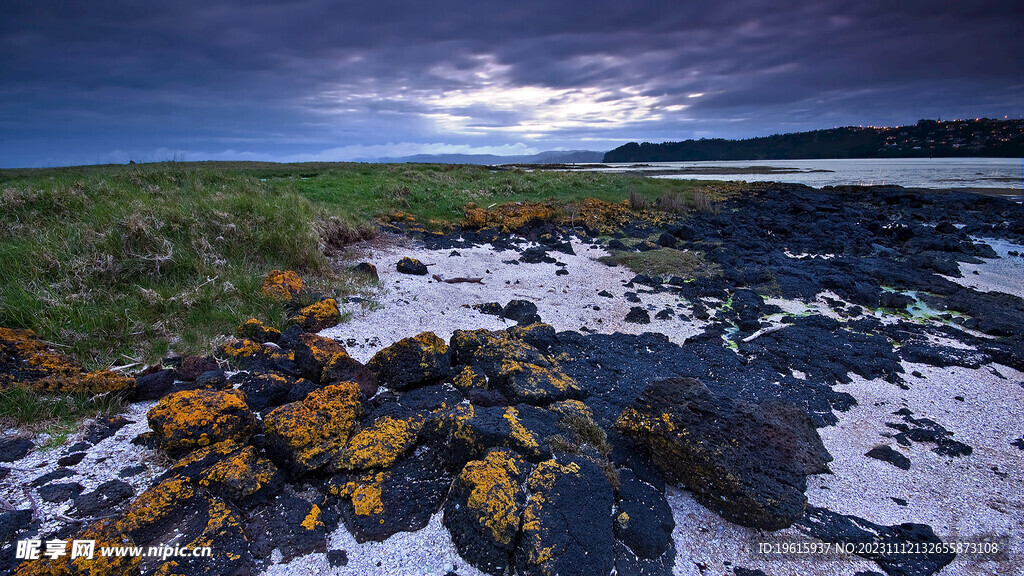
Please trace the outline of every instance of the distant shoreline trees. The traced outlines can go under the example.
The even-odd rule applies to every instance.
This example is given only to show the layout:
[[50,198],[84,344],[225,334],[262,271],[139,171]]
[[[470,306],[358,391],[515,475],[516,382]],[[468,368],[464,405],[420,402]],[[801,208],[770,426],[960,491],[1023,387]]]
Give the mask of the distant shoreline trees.
[[656,144],[631,142],[605,153],[604,163],[722,160],[758,160],[868,158],[973,157],[1024,157],[1024,120],[996,120],[983,118],[972,120],[954,120],[950,121],[920,120],[916,125],[896,127],[847,127],[777,135],[740,140],[712,139],[689,140]]

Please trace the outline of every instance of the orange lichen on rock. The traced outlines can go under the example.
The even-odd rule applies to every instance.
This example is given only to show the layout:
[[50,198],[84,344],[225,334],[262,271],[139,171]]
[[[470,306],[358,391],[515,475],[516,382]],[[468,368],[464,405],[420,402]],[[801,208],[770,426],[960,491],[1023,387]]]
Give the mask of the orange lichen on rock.
[[239,337],[245,338],[257,342],[277,342],[281,336],[281,331],[275,328],[267,326],[257,319],[254,318],[247,320],[237,327],[236,332]]
[[347,381],[325,387],[311,392],[305,399],[282,406],[269,413],[264,419],[268,451],[295,473],[306,473],[316,470],[335,458],[347,443],[361,411],[359,385],[353,382]]
[[525,464],[523,459],[510,450],[492,450],[481,460],[471,461],[466,464],[457,478],[455,490],[469,489],[467,504],[477,518],[477,522],[488,530],[494,541],[507,546],[511,546],[518,531],[523,508],[520,504],[520,477],[524,474]]
[[323,522],[319,517],[321,512],[320,508],[315,504],[313,504],[310,511],[301,523],[300,525],[305,529],[311,531],[323,526]]
[[432,332],[424,332],[415,336],[402,339],[376,353],[366,365],[377,377],[381,384],[402,391],[418,386],[435,382],[448,375],[450,371],[447,344]]
[[220,492],[237,499],[245,498],[257,492],[269,484],[278,470],[270,460],[259,456],[253,446],[246,446],[229,454],[202,472],[198,481],[200,486],[216,489]]
[[91,394],[114,393],[127,393],[135,388],[135,379],[118,374],[107,369],[93,372],[74,375],[53,375],[31,382],[30,386],[37,391],[45,393],[82,393]]
[[263,345],[248,339],[231,340],[223,345],[221,349],[224,354],[229,357],[236,360],[252,359],[263,352]]
[[306,332],[316,332],[337,325],[341,319],[340,312],[335,299],[326,299],[302,308],[293,316],[289,318],[289,322],[301,326]]
[[382,485],[388,476],[386,472],[380,472],[364,474],[341,485],[331,485],[329,490],[333,495],[350,499],[356,514],[363,516],[382,513],[384,509],[383,503],[381,499]]
[[126,534],[117,530],[115,521],[108,519],[104,519],[93,523],[77,534],[73,540],[90,540],[94,542],[94,552],[92,558],[81,556],[71,559],[71,542],[68,543],[65,555],[52,559],[41,553],[39,558],[35,560],[21,561],[14,572],[14,576],[67,576],[78,575],[101,576],[118,576],[126,574],[138,574],[142,557],[127,555],[123,556],[111,555],[103,555],[99,552],[106,547],[128,547],[135,546],[135,542]]
[[375,421],[372,425],[354,434],[339,455],[333,467],[346,470],[389,467],[414,444],[423,425],[423,419],[418,417],[403,419],[385,416]]
[[467,228],[476,229],[487,227],[492,227],[505,232],[513,231],[535,220],[544,221],[554,219],[558,213],[555,206],[551,203],[528,203],[516,202],[501,205],[494,208],[486,210],[470,205],[466,207],[463,226]]
[[593,420],[594,416],[590,408],[582,402],[578,400],[565,400],[552,403],[548,408],[564,417],[576,417],[588,420]]
[[62,394],[77,393],[81,394],[128,393],[134,389],[136,380],[107,370],[83,373],[81,365],[66,355],[53,351],[31,330],[0,328],[0,389],[15,385],[22,385],[40,393],[51,394]]
[[147,416],[150,426],[156,434],[162,447],[166,450],[194,449],[227,440],[243,443],[256,431],[255,419],[245,402],[243,393],[235,389],[225,390],[196,390],[173,393],[160,400],[149,412]]
[[537,452],[539,445],[533,433],[526,428],[520,420],[518,411],[513,407],[508,407],[504,409],[503,417],[509,424],[511,431],[511,436],[518,446],[527,450],[529,455]]
[[264,295],[273,299],[286,301],[291,300],[300,294],[304,286],[302,279],[293,271],[289,271],[271,270],[264,279],[262,286],[262,291]]
[[472,388],[488,389],[489,387],[486,376],[479,370],[471,366],[465,366],[452,380],[453,385],[464,392]]
[[548,403],[559,400],[582,397],[583,392],[573,379],[559,369],[540,366],[535,364],[506,360],[502,362],[497,388],[512,402],[543,403]]

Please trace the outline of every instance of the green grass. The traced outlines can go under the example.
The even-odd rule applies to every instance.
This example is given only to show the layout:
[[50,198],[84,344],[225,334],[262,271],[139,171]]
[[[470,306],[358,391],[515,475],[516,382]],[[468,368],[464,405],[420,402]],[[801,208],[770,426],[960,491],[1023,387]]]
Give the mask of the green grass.
[[31,329],[92,369],[130,361],[153,362],[169,353],[206,353],[214,336],[230,333],[237,324],[253,316],[280,327],[285,313],[283,306],[260,296],[261,277],[271,269],[295,269],[320,292],[341,296],[360,289],[355,280],[332,270],[328,254],[374,234],[376,217],[395,211],[409,212],[431,228],[460,222],[467,202],[484,207],[511,202],[552,200],[569,203],[591,197],[615,202],[643,198],[655,206],[659,198],[688,199],[693,207],[728,188],[710,188],[708,183],[581,172],[502,170],[463,165],[201,162],[0,170],[0,326]]
[[56,395],[44,395],[23,386],[14,386],[0,391],[0,422],[5,427],[12,424],[16,426],[27,426],[31,431],[47,433],[51,440],[41,447],[45,449],[62,445],[82,419],[122,412],[124,400],[116,395],[102,394],[98,395],[80,394]]
[[600,259],[606,262],[622,265],[639,274],[664,277],[679,276],[685,279],[710,276],[716,272],[715,267],[706,263],[700,253],[692,251],[684,251],[667,248],[661,248],[644,252],[615,252]]

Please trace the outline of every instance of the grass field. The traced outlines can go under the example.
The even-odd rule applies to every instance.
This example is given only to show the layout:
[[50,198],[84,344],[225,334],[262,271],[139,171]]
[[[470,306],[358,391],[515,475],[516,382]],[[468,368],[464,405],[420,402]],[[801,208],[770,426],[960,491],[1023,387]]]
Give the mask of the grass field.
[[653,206],[692,197],[715,183],[578,172],[499,170],[467,165],[359,164],[283,164],[236,162],[202,162],[0,170],[0,326],[33,329],[44,339],[92,368],[132,362],[154,362],[167,353],[206,353],[213,338],[230,332],[240,321],[256,316],[279,326],[285,315],[282,305],[260,296],[260,280],[271,269],[295,269],[319,291],[341,296],[361,289],[354,279],[332,268],[326,251],[374,235],[377,217],[399,210],[413,215],[419,221],[438,228],[462,221],[468,202],[483,207],[521,201],[575,202],[588,197]]

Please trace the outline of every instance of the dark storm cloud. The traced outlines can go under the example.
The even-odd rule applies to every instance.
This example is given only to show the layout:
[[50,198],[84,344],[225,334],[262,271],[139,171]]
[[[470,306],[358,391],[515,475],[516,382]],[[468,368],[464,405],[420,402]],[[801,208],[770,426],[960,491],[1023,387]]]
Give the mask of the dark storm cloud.
[[336,147],[406,141],[492,146],[525,142],[532,147],[607,147],[628,139],[680,139],[696,134],[742,136],[847,123],[897,123],[935,115],[1018,115],[1024,112],[1024,73],[1017,60],[1024,51],[1016,2],[610,2],[405,1],[331,2],[320,0],[272,2],[189,0],[157,4],[136,1],[28,2],[8,2],[0,26],[0,137],[0,164],[11,165],[83,150],[184,149],[213,153],[234,148],[281,158]]

